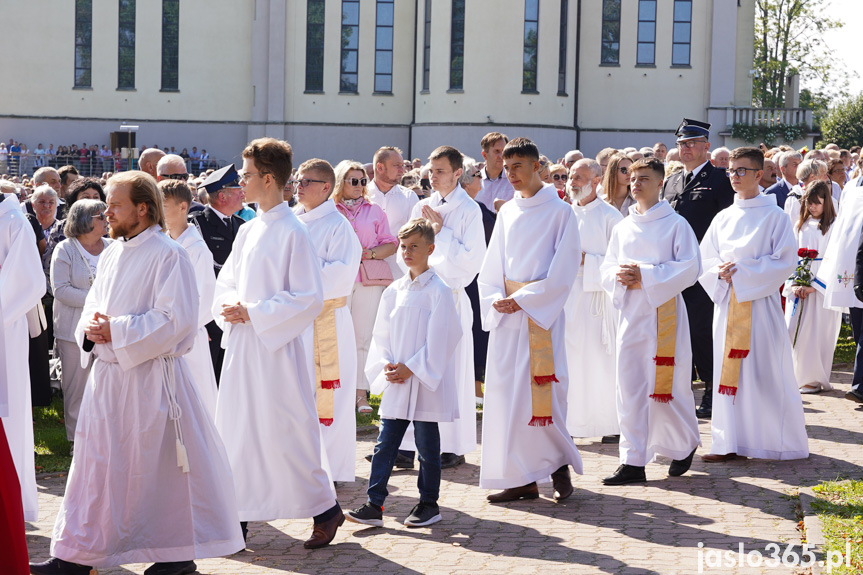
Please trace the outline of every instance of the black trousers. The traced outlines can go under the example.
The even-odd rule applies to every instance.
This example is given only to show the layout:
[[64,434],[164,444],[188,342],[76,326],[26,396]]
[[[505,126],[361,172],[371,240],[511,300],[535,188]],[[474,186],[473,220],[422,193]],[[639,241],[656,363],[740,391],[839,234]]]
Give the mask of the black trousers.
[[218,387],[224,356],[224,350],[221,346],[222,335],[223,333],[214,320],[205,326],[210,339],[209,344],[213,366]]
[[687,308],[693,360],[693,365],[698,376],[703,382],[713,382],[713,345],[712,328],[714,313],[714,304],[700,284],[697,283],[681,292]]

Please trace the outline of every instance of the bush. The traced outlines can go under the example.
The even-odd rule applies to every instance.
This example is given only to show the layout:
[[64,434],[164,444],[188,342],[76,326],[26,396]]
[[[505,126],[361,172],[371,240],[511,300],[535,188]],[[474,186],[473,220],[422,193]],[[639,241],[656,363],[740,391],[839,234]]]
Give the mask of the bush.
[[821,129],[824,141],[835,143],[842,148],[849,149],[853,146],[863,144],[863,93],[841,102],[830,109],[824,117],[821,123]]

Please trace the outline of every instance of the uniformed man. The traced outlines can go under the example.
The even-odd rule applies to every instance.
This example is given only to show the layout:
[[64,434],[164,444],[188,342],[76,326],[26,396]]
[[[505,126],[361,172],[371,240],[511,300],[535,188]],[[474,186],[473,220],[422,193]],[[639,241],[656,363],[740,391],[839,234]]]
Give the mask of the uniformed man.
[[[733,203],[734,192],[724,170],[714,167],[710,162],[709,124],[685,118],[676,131],[678,151],[685,170],[672,175],[664,182],[662,194],[676,212],[687,220],[700,242],[716,214]],[[682,292],[686,304],[689,323],[694,368],[698,376],[705,384],[705,391],[700,405],[696,411],[697,417],[710,418],[712,414],[713,374],[713,355],[712,328],[714,304],[698,282]]]
[[[245,195],[239,183],[239,175],[232,163],[212,173],[199,185],[207,190],[209,204],[202,210],[189,214],[189,221],[195,224],[213,255],[215,272],[217,276],[231,252],[233,241],[244,220],[235,213],[242,208]],[[210,349],[215,375],[219,381],[224,354],[221,344],[222,332],[213,320],[206,326],[210,339]]]

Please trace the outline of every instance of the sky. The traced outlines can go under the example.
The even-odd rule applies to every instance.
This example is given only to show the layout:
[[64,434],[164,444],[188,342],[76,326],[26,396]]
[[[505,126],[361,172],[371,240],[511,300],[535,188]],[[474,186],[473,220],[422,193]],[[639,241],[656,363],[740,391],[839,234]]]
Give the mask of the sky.
[[863,92],[863,43],[859,26],[853,24],[863,21],[863,0],[830,0],[831,11],[835,17],[845,21],[845,26],[837,30],[828,31],[824,36],[825,43],[829,49],[835,53],[837,58],[842,60],[846,68],[851,72],[856,72],[856,78],[853,73],[849,79],[848,93],[854,95]]

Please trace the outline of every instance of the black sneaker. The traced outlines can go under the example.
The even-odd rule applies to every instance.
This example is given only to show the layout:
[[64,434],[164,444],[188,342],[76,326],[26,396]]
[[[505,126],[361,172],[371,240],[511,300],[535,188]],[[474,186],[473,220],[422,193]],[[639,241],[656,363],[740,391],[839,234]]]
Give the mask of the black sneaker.
[[852,390],[850,390],[845,394],[845,398],[854,402],[859,403],[863,403],[863,395],[860,394]]
[[345,518],[350,521],[357,523],[379,527],[383,527],[383,523],[382,516],[383,508],[367,502],[360,507],[354,510],[345,512]]
[[30,563],[30,573],[36,575],[90,575],[92,568],[88,566],[81,565],[69,562],[56,558],[51,558],[50,560],[36,564]]
[[608,485],[613,486],[639,482],[646,482],[645,468],[643,467],[622,464],[617,469],[613,475],[602,480],[604,485]]
[[457,455],[453,453],[441,453],[441,469],[453,468],[466,462],[464,455]]
[[442,519],[437,503],[431,502],[421,502],[413,508],[409,517],[405,519],[404,524],[409,527],[421,527],[431,525],[438,522]]
[[[395,468],[404,469],[414,469],[414,459],[399,453],[396,458],[394,465]],[[368,454],[364,457],[367,462],[372,462],[373,454]]]
[[152,565],[144,571],[144,575],[188,575],[193,573],[198,570],[195,562],[190,560],[191,561],[173,562],[166,562],[156,563]]

